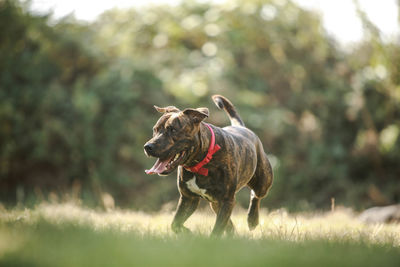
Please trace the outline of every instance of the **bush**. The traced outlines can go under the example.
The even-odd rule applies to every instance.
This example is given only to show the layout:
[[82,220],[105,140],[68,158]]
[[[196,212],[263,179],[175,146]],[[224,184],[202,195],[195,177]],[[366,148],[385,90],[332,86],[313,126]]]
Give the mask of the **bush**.
[[[15,1],[0,1],[0,78],[1,160],[0,177],[1,199],[15,202],[34,192],[38,196],[53,191],[67,193],[72,187],[84,189],[78,193],[87,203],[102,204],[102,192],[109,192],[119,204],[144,209],[156,209],[166,202],[176,199],[178,195],[172,180],[145,176],[143,170],[152,164],[152,160],[144,157],[141,147],[151,134],[151,128],[158,116],[151,105],[175,105],[179,107],[209,106],[211,111],[210,122],[220,126],[227,125],[226,115],[212,107],[210,95],[218,93],[228,96],[237,107],[246,124],[260,136],[273,164],[276,178],[268,200],[263,203],[269,207],[287,206],[294,209],[328,208],[332,197],[340,204],[362,207],[399,201],[400,189],[395,185],[399,173],[399,85],[399,45],[381,42],[379,34],[360,10],[360,17],[370,32],[370,39],[363,42],[350,52],[342,51],[322,29],[320,18],[312,12],[303,10],[290,1],[280,4],[273,0],[233,2],[224,5],[184,2],[176,7],[158,6],[149,8],[107,11],[93,23],[83,24],[70,17],[55,22],[50,15],[42,16],[30,14],[25,6]],[[240,195],[238,200],[245,205],[248,198]]]

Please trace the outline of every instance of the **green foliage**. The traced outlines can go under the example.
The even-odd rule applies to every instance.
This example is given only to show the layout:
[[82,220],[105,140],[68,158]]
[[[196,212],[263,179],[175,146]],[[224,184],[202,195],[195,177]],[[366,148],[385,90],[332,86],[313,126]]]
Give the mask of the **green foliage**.
[[[16,192],[35,193],[37,197],[50,191],[69,192],[71,187],[84,187],[80,197],[89,202],[94,199],[101,204],[103,191],[110,192],[119,205],[128,205],[144,209],[154,209],[178,197],[173,180],[145,176],[143,170],[153,163],[143,155],[142,146],[151,134],[151,128],[158,116],[151,106],[175,105],[179,107],[207,106],[211,108],[210,122],[220,126],[228,124],[226,116],[212,107],[210,95],[217,93],[227,96],[236,105],[246,124],[259,135],[273,162],[276,179],[269,197],[263,204],[269,207],[286,206],[297,209],[328,207],[333,196],[337,203],[362,207],[399,201],[400,189],[397,185],[400,155],[400,92],[399,86],[400,50],[398,45],[381,41],[378,31],[363,13],[358,11],[370,38],[348,53],[338,49],[334,41],[322,29],[320,18],[312,12],[303,10],[293,3],[262,0],[232,1],[222,5],[185,1],[176,7],[158,6],[139,9],[106,11],[93,23],[83,24],[70,17],[54,22],[50,15],[42,16],[30,14],[25,6],[16,1],[2,0],[0,4],[0,191],[2,200],[17,201]],[[248,202],[242,197],[238,197],[242,204]]]

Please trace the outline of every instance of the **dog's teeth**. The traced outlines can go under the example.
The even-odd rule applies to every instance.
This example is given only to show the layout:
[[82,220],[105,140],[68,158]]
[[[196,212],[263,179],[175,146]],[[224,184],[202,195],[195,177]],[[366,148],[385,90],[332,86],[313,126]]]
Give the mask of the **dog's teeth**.
[[177,153],[175,157],[174,160],[175,161],[179,158],[180,154],[179,152],[178,155]]

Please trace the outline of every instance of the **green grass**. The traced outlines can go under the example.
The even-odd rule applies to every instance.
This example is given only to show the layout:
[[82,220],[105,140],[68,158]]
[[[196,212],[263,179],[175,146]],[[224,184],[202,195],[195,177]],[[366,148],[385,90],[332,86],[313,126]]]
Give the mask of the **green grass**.
[[238,232],[234,237],[208,238],[215,218],[213,214],[205,210],[195,213],[186,224],[194,233],[189,235],[176,235],[170,231],[169,226],[172,219],[172,212],[163,212],[152,214],[117,210],[104,212],[87,209],[71,204],[42,204],[33,209],[0,210],[0,266],[324,266],[398,266],[400,259],[400,225],[365,225],[359,222],[351,212],[343,210],[332,213],[290,215],[283,211],[262,212],[261,225],[252,232],[247,230],[245,211],[238,211],[232,216]]

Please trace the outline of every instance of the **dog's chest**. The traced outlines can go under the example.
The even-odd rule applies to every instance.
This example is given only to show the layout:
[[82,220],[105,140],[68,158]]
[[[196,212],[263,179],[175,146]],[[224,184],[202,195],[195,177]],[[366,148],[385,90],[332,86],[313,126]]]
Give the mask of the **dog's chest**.
[[210,195],[206,193],[207,190],[199,187],[196,182],[196,178],[194,175],[194,177],[186,182],[186,185],[189,190],[194,193],[201,196],[206,199],[210,201],[214,200],[213,199]]

